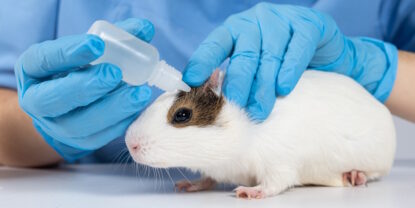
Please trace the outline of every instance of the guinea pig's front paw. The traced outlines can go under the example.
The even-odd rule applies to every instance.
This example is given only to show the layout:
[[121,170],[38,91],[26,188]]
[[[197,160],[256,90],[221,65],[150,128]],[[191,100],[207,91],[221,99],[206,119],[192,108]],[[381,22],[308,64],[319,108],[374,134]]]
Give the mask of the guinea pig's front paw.
[[233,190],[236,192],[236,196],[237,198],[250,199],[261,199],[266,197],[265,193],[262,190],[260,186],[250,187],[240,186]]
[[193,181],[185,180],[177,182],[175,186],[180,191],[184,190],[187,192],[195,192],[200,191],[209,190],[214,188],[216,184],[216,181],[210,178],[204,178],[197,181]]

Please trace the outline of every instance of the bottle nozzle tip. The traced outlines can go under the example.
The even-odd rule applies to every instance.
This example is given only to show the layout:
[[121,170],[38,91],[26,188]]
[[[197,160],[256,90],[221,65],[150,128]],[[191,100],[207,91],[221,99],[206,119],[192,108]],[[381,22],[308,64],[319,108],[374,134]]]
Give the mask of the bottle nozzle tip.
[[172,91],[179,90],[187,92],[190,92],[191,88],[182,80],[182,74],[177,70],[169,65],[163,60],[161,61],[160,61],[156,67],[155,71],[148,81],[149,85],[155,85],[161,89],[165,91]]
[[190,92],[191,88],[185,83],[182,81],[179,86],[178,89],[186,92]]

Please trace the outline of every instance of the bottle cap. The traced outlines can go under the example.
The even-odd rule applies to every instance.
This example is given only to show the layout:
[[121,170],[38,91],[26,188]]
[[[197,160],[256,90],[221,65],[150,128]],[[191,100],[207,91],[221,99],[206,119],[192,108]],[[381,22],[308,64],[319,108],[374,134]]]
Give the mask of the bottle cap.
[[147,83],[151,86],[155,85],[156,86],[161,89],[165,91],[170,91],[179,90],[187,92],[189,92],[191,88],[185,83],[182,80],[182,76],[181,72],[180,72],[173,67],[169,65],[163,60],[161,60],[156,66],[154,71],[150,77]]

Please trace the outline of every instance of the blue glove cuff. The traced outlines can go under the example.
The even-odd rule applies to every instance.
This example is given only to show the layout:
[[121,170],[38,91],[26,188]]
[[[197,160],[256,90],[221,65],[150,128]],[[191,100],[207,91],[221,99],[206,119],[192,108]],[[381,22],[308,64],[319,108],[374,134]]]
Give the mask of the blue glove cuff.
[[397,72],[398,56],[398,52],[397,48],[393,45],[389,43],[383,42],[375,39],[367,38],[361,38],[362,41],[367,42],[368,42],[375,45],[383,51],[385,55],[386,60],[386,64],[384,73],[383,74],[383,78],[379,81],[376,89],[372,94],[382,103],[386,101],[390,94],[393,88],[396,77]]
[[385,102],[392,90],[396,76],[397,69],[398,55],[397,49],[394,45],[375,39],[363,37],[357,38],[343,38],[344,45],[342,53],[336,54],[337,58],[332,63],[323,63],[328,59],[325,51],[330,51],[335,49],[333,48],[324,48],[317,57],[314,58],[311,67],[326,71],[331,71],[349,76],[359,83],[377,99],[381,102]]
[[75,161],[76,160],[86,156],[94,151],[88,150],[81,150],[64,144],[46,134],[35,122],[33,122],[34,126],[44,139],[57,153],[63,157],[65,161],[70,162],[70,163]]

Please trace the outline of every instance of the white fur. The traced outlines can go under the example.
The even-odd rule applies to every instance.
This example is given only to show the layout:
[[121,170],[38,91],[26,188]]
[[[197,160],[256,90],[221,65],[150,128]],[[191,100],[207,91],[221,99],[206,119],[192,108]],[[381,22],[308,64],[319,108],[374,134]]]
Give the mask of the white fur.
[[274,195],[294,185],[313,184],[332,186],[343,186],[342,173],[355,169],[365,172],[370,180],[387,174],[392,165],[395,151],[395,130],[391,115],[387,108],[379,102],[363,88],[350,78],[333,73],[314,71],[305,72],[294,90],[287,97],[279,97],[269,118],[263,122],[256,124],[248,119],[244,111],[232,103],[226,102],[214,125],[206,127],[194,127],[176,128],[168,123],[167,112],[175,98],[175,93],[164,93],[130,126],[126,136],[127,146],[138,142],[142,148],[141,154],[131,154],[135,161],[157,167],[186,167],[219,181],[249,186],[258,186],[268,196]]

